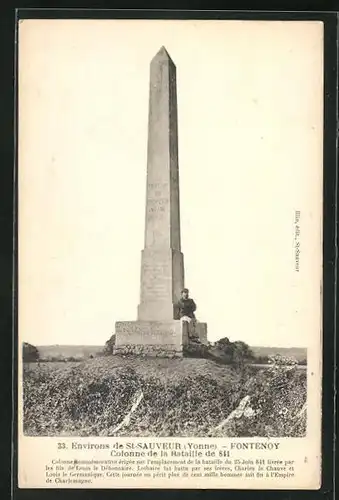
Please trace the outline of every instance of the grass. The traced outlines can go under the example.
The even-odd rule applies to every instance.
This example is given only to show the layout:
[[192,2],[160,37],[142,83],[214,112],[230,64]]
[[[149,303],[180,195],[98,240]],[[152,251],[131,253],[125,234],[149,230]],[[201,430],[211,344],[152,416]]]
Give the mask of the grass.
[[[302,436],[305,431],[305,414],[300,418],[299,413],[306,400],[306,372],[297,370],[295,366],[286,366],[279,361],[264,370],[250,366],[234,367],[221,365],[207,359],[124,358],[117,356],[107,356],[75,362],[24,363],[24,431],[26,435],[113,436],[277,436]],[[215,430],[231,413],[246,395],[250,396],[251,412],[221,429]]]

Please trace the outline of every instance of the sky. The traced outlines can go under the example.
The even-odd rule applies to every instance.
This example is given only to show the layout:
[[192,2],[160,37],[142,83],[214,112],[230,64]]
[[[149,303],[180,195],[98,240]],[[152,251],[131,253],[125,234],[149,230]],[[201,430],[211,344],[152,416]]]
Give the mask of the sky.
[[[323,26],[321,22],[237,21],[24,20],[19,24],[19,175],[19,339],[36,345],[65,344],[102,345],[114,332],[115,321],[136,321],[139,300],[141,252],[144,244],[144,225],[149,75],[150,60],[164,44],[177,69],[179,156],[182,251],[185,263],[185,282],[198,306],[197,318],[208,323],[208,339],[213,341],[226,336],[252,345],[313,347],[319,343],[321,309],[322,111]],[[295,268],[295,212],[300,210],[299,273]]]

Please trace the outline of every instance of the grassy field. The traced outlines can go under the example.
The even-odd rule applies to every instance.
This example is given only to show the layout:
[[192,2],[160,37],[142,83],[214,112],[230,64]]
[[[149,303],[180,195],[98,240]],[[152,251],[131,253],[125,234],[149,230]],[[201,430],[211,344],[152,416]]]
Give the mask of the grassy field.
[[79,345],[47,345],[43,346],[37,346],[41,359],[50,358],[62,357],[66,358],[70,357],[81,358],[87,358],[91,356],[95,356],[103,350],[103,346],[89,345],[85,346]]
[[[103,346],[60,345],[49,345],[47,346],[37,346],[41,359],[54,358],[67,358],[71,357],[76,358],[88,358],[92,355],[95,356],[103,350]],[[280,354],[284,356],[295,357],[299,362],[307,358],[307,352],[305,348],[301,348],[293,347],[289,348],[281,347],[272,347],[252,346],[251,348],[255,356],[260,356],[262,357],[272,355]]]
[[272,347],[254,346],[250,346],[255,356],[268,356],[273,355],[280,354],[284,356],[293,357],[299,361],[301,361],[307,358],[307,349],[300,347]]
[[[158,359],[124,358],[117,356],[91,358],[78,362],[54,362],[24,363],[24,432],[28,435],[117,436],[277,436],[303,436],[305,431],[306,415],[302,410],[306,401],[306,372],[295,367],[275,364],[264,369],[249,366],[235,367],[221,365],[206,359]],[[231,419],[232,412],[237,409],[246,396],[249,401],[246,410],[239,419]]]

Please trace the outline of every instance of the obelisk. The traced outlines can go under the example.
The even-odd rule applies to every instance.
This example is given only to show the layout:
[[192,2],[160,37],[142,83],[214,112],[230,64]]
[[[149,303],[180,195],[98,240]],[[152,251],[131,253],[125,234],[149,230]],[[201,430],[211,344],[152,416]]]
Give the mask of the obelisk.
[[[150,76],[146,198],[144,249],[141,258],[141,269],[140,298],[137,321],[117,321],[115,327],[115,336],[114,354],[133,354],[151,356],[184,356],[186,347],[190,344],[187,324],[183,324],[177,317],[176,304],[180,297],[180,293],[184,285],[184,268],[180,237],[180,213],[179,190],[177,105],[176,68],[166,49],[163,46],[151,61]],[[196,327],[196,334],[202,342],[207,342],[207,324],[199,322]]]
[[138,320],[170,320],[176,317],[175,305],[180,297],[180,292],[184,285],[184,274],[183,255],[181,251],[178,152],[177,99],[176,76],[176,68],[166,49],[162,47],[151,62],[150,69],[147,169],[145,232],[145,242],[142,254],[140,298],[140,304],[138,308]]

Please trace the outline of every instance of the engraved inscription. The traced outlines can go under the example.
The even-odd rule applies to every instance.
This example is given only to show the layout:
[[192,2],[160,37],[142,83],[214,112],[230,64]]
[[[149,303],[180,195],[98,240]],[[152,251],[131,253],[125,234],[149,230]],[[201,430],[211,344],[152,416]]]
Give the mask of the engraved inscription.
[[142,268],[143,277],[143,281],[142,294],[144,299],[149,298],[147,299],[158,300],[165,299],[169,296],[170,292],[170,279],[171,275],[170,268],[169,264],[153,263],[143,263]]
[[169,266],[168,264],[144,263],[143,266],[143,271],[144,273],[158,278],[160,276],[169,276],[170,272]]
[[[167,211],[166,210],[166,209],[169,204],[169,199],[167,198],[149,198],[147,202],[147,214],[156,214],[160,216]],[[156,219],[160,218],[157,215]]]
[[159,198],[151,199],[153,198],[149,199],[148,200],[148,204],[151,205],[160,205],[162,206],[168,204],[169,202],[168,198]]
[[161,183],[157,182],[159,183],[148,183],[148,189],[152,189],[159,190],[168,188],[168,183]]
[[150,208],[149,206],[147,211],[149,214],[154,213],[158,213],[165,212],[165,207],[163,206],[157,206],[153,207],[151,206]]
[[150,334],[156,336],[156,335],[169,334],[175,335],[175,327],[170,324],[165,324],[160,323],[158,326],[156,322],[152,324],[141,325],[134,323],[121,324],[117,325],[118,328],[121,333],[132,334],[130,333],[142,334],[140,335],[146,334],[149,336]]
[[142,324],[140,323],[128,322],[116,324],[116,330],[119,335],[120,345],[128,343],[139,344],[159,344],[161,345],[168,344],[172,345],[177,343],[178,335],[178,331],[173,323],[170,324],[161,322],[158,323],[154,322],[150,323],[149,322]]

